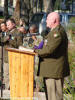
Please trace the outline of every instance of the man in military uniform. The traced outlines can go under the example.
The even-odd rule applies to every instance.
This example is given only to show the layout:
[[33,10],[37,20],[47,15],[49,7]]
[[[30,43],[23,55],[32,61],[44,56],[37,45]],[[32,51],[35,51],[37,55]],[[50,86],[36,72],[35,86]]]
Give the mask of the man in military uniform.
[[[43,37],[39,34],[38,33],[37,26],[34,24],[32,24],[29,28],[29,33],[26,34],[26,36],[24,36],[23,46],[29,49],[33,49],[36,44],[37,48],[39,44],[43,39]],[[35,64],[34,69],[35,67],[34,76],[34,86],[35,90],[34,88],[35,91],[39,90],[37,87],[38,82],[37,82],[39,79],[36,74],[37,72],[39,59],[38,56],[35,56]],[[35,81],[36,79],[36,83]]]
[[[2,21],[0,25],[1,30],[0,35],[0,37],[5,36],[6,36],[7,30],[8,32],[7,27],[5,21]],[[1,60],[2,56],[2,47],[0,42],[0,69],[1,71],[1,66],[2,58]]]
[[30,48],[33,49],[35,44],[36,46],[37,44],[37,47],[42,40],[43,39],[41,35],[38,34],[37,27],[35,24],[32,24],[29,29],[29,34],[28,32],[24,38],[24,43],[23,44],[26,48]]
[[7,27],[8,31],[5,37],[4,35],[1,39],[1,41],[4,45],[4,68],[3,66],[4,70],[4,79],[5,85],[5,89],[9,89],[9,70],[8,57],[8,51],[6,51],[7,46],[8,47],[17,48],[21,45],[22,45],[22,34],[20,33],[19,32],[17,28],[16,29],[16,24],[14,20],[15,19],[8,19],[6,22]]
[[12,19],[8,19],[6,22],[8,30],[9,30],[8,35],[9,33],[9,43],[10,47],[17,48],[21,45],[22,45],[23,39],[22,35],[18,30],[16,27],[15,21]]
[[68,76],[70,73],[68,59],[68,39],[66,33],[64,29],[60,24],[60,17],[58,13],[54,12],[53,12],[49,14],[46,21],[47,23],[47,27],[51,28],[51,30],[46,37],[44,41],[44,44],[42,49],[35,50],[36,54],[37,52],[38,54],[41,58],[39,69],[39,75],[43,77],[44,77],[47,89],[47,92],[48,100],[63,100],[63,85],[64,77]]

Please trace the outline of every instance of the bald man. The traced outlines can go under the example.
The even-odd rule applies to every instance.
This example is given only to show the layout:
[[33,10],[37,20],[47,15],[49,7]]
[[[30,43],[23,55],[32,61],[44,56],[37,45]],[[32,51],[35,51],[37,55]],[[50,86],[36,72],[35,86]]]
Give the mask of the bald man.
[[47,23],[47,27],[51,29],[51,30],[45,38],[43,48],[41,49],[35,50],[36,54],[37,52],[38,54],[41,58],[41,60],[39,66],[39,76],[42,76],[45,80],[45,82],[47,90],[46,94],[47,94],[46,96],[48,97],[47,100],[63,100],[63,85],[64,77],[68,76],[70,73],[68,59],[68,39],[66,33],[64,29],[60,24],[60,17],[58,13],[54,12],[53,12],[49,14],[48,14],[46,22]]

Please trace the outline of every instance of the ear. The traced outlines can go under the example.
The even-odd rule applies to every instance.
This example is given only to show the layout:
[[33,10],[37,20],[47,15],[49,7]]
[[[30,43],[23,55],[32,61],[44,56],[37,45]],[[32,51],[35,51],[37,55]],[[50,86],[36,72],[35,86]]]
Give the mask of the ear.
[[54,23],[56,23],[56,20],[54,20]]

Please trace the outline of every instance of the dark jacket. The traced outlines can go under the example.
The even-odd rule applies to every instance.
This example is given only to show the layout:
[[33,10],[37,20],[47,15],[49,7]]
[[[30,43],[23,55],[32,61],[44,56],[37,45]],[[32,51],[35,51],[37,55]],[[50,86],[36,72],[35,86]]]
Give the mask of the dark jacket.
[[49,33],[46,37],[44,41],[44,44],[42,49],[36,50],[34,51],[37,52],[40,57],[40,62],[39,71],[39,75],[44,77],[55,78],[62,78],[69,75],[70,73],[68,59],[68,42],[67,35],[64,29],[61,25],[58,26],[50,32]]

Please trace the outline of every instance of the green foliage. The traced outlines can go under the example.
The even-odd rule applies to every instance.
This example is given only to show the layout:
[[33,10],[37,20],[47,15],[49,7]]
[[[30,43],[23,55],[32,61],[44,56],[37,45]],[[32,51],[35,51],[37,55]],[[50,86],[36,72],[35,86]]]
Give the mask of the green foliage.
[[73,16],[70,20],[70,24],[69,22],[67,26],[66,25],[66,30],[69,35],[71,35],[71,38],[75,37],[75,18]]
[[71,17],[69,21],[71,23],[75,23],[75,17]]
[[72,2],[72,0],[65,0],[66,4],[71,4]]
[[62,0],[56,0],[54,8],[56,10],[60,10],[61,7],[60,6]]
[[0,99],[1,100],[11,100],[9,99]]
[[[65,86],[63,91],[64,93],[64,99],[67,100],[75,100],[75,48],[73,44],[74,42],[72,38],[72,42],[69,47],[68,51],[69,57],[68,56],[69,60],[70,70],[70,75],[67,79],[66,81],[65,79],[65,83],[64,86]],[[70,33],[70,32],[69,31],[69,33]],[[67,82],[67,80],[68,80],[68,81]]]
[[0,19],[3,19],[5,17],[1,16],[0,15]]
[[67,27],[68,30],[75,31],[75,25],[73,24],[69,24]]
[[44,92],[44,85],[43,78],[41,77],[37,77],[35,81],[36,81],[36,88],[39,88],[39,92]]

